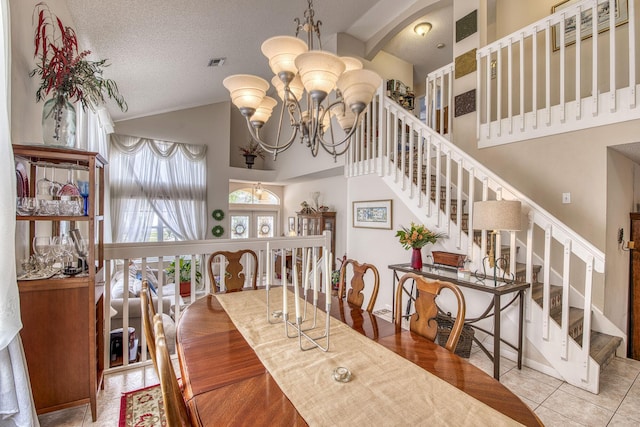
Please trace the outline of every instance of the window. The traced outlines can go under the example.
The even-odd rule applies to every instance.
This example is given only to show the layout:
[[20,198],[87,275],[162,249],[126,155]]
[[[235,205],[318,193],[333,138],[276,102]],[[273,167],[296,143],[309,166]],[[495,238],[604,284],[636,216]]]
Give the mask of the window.
[[229,204],[231,209],[229,222],[230,228],[230,237],[233,239],[252,238],[268,238],[275,237],[278,232],[278,221],[280,200],[278,196],[258,183],[250,187],[243,188],[230,192],[229,197]]
[[206,238],[206,147],[118,135],[112,135],[109,159],[110,169],[111,212],[114,242],[197,240]]

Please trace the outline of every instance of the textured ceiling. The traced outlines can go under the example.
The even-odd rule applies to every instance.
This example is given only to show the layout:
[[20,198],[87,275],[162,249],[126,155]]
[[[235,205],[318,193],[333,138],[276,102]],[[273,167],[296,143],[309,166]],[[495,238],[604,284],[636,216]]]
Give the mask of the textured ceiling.
[[[229,95],[222,85],[222,80],[229,75],[239,73],[257,74],[270,80],[271,74],[266,60],[260,51],[260,45],[266,38],[277,35],[295,35],[294,17],[302,18],[308,2],[301,0],[165,0],[143,1],[119,0],[101,1],[67,0],[81,47],[93,51],[95,58],[107,58],[110,64],[104,75],[116,81],[129,106],[128,113],[122,113],[113,105],[108,105],[114,121],[225,101]],[[436,3],[432,0],[315,0],[316,19],[322,20],[322,38],[341,32],[353,35],[365,42],[402,12],[403,8]],[[433,30],[424,38],[412,33],[413,23],[408,30],[401,31],[382,49],[416,65],[414,71],[421,80],[428,70],[433,70],[451,61],[451,7],[435,11],[423,18],[435,24]],[[209,60],[216,57],[227,57],[224,66],[216,68],[207,67]],[[438,50],[435,44],[444,42],[447,48]]]

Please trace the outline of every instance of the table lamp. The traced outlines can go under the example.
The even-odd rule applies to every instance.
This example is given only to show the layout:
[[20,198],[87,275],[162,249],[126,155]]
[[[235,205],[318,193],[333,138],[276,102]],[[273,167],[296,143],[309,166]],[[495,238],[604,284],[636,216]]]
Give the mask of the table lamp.
[[[491,230],[491,234],[490,249],[488,257],[483,258],[483,267],[484,265],[484,260],[488,258],[489,265],[493,270],[494,285],[497,285],[496,274],[498,262],[495,257],[495,246],[496,236],[500,230],[513,231],[517,231],[521,229],[521,202],[509,200],[490,200],[474,202],[473,208],[473,229],[478,230]],[[502,261],[506,263],[505,259],[501,258]]]

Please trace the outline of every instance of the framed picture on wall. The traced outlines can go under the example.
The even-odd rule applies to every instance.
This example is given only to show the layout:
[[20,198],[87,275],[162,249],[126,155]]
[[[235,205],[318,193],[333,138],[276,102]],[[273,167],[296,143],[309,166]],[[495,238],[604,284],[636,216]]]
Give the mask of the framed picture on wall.
[[[593,10],[590,8],[581,12],[581,16],[580,23],[581,27],[580,31],[582,40],[586,39],[592,36],[593,22]],[[598,33],[609,30],[609,3],[605,2],[597,5],[597,25]],[[576,15],[569,15],[565,20],[565,47],[575,43],[577,26],[576,21]],[[628,22],[628,0],[615,0],[615,25],[618,26]],[[554,51],[559,50],[560,46],[559,24],[552,27],[552,42]],[[553,6],[551,11],[554,13],[578,3],[581,0],[565,0]]]
[[353,228],[367,228],[388,229],[392,229],[392,200],[377,200],[375,201],[361,201],[353,202]]

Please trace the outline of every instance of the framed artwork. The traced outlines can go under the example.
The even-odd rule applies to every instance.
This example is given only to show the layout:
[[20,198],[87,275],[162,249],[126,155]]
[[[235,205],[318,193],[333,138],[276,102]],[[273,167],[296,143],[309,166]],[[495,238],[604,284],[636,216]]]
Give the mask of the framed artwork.
[[[609,3],[605,2],[597,5],[597,23],[598,33],[609,30]],[[590,8],[581,12],[581,39],[583,40],[592,36],[592,28],[593,22],[592,9]],[[615,0],[615,25],[618,26],[628,22],[628,0]],[[574,44],[576,40],[576,14],[565,19],[565,46]],[[552,27],[552,42],[554,51],[559,50],[560,46],[559,28],[559,24]],[[552,14],[577,3],[581,0],[566,0],[557,4],[552,7]]]
[[295,217],[289,217],[288,220],[288,226],[289,232],[295,232]]
[[353,202],[353,228],[367,228],[388,229],[392,229],[392,200],[377,200],[375,201],[361,201]]

